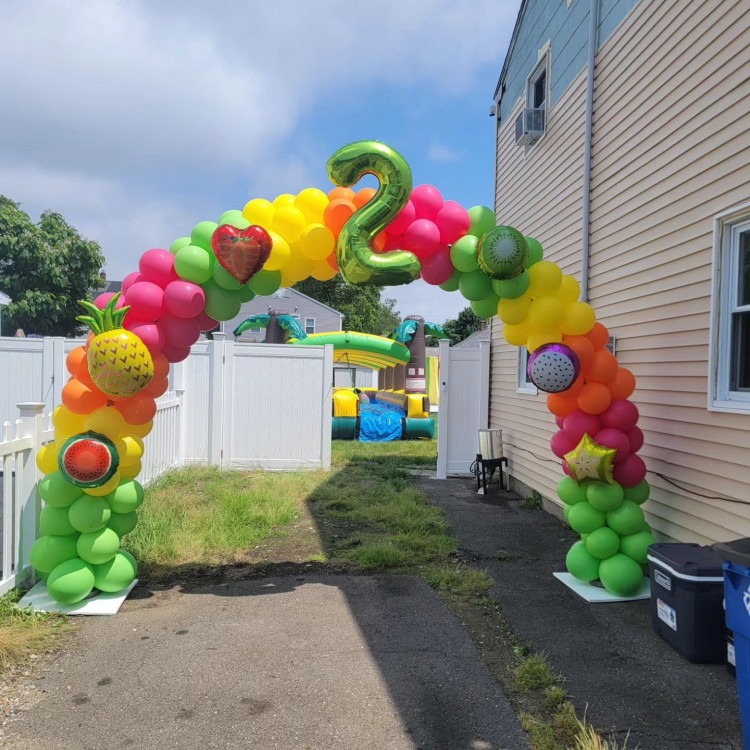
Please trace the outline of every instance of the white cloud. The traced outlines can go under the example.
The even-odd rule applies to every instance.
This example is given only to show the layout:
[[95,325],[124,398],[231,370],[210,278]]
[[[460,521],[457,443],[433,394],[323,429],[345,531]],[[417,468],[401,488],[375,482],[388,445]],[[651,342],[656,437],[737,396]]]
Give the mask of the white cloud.
[[459,161],[461,157],[458,151],[442,143],[434,141],[430,145],[427,154],[427,158],[428,160],[440,163],[451,163]]

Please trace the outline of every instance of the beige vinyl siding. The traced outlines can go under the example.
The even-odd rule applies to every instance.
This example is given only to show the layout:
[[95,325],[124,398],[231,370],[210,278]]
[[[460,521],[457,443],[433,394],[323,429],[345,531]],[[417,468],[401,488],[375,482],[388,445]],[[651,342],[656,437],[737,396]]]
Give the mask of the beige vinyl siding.
[[[515,144],[515,120],[524,104],[520,99],[507,122],[502,124],[497,133],[497,163],[496,212],[499,223],[506,223],[539,240],[545,249],[545,257],[558,263],[566,272],[580,278],[582,169],[584,134],[585,72],[582,72],[548,113],[547,132],[534,147],[524,148]],[[556,498],[556,486],[563,473],[560,462],[550,449],[550,438],[557,428],[553,417],[546,408],[546,393],[534,395],[516,391],[518,349],[505,343],[502,333],[502,322],[494,317],[492,324],[490,426],[502,429],[505,452],[509,459],[511,475],[550,498]]]
[[637,376],[637,388],[632,400],[638,405],[646,441],[640,453],[647,463],[653,495],[646,508],[655,531],[672,539],[705,543],[750,535],[750,506],[717,498],[750,502],[750,415],[717,413],[707,410],[714,215],[747,200],[750,181],[749,54],[750,5],[745,1],[709,0],[699,3],[666,0],[660,3],[640,2],[598,54],[593,145],[590,300],[599,318],[616,337],[618,360]]

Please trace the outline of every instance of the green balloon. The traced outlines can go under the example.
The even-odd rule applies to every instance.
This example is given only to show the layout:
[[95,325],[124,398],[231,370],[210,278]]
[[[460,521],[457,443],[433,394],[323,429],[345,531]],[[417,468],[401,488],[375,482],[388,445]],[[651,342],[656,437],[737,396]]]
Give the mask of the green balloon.
[[112,513],[107,525],[121,538],[131,532],[137,524],[138,516],[137,511],[132,511],[128,513]]
[[634,502],[640,505],[647,501],[650,495],[650,484],[644,479],[639,484],[624,489],[624,494],[625,498]]
[[530,237],[525,237],[528,249],[528,258],[526,268],[530,267],[543,259],[543,249],[538,240]]
[[111,529],[106,527],[95,532],[81,534],[78,539],[76,547],[79,556],[86,562],[93,565],[104,563],[112,559],[119,550],[120,542],[120,537]]
[[248,302],[255,298],[256,294],[246,285],[242,285],[238,292],[238,295],[242,303]]
[[250,222],[245,219],[240,210],[230,210],[223,213],[219,219],[218,224],[223,225],[227,224],[239,229],[244,229],[250,226]]
[[585,502],[587,498],[587,493],[585,485],[581,485],[569,476],[565,476],[558,482],[557,491],[559,498],[567,505],[574,505],[581,502]]
[[181,279],[200,285],[205,283],[212,278],[212,270],[214,262],[214,256],[208,251],[203,248],[196,245],[190,244],[179,249],[175,256],[175,270]]
[[462,274],[459,270],[455,270],[450,278],[444,283],[439,285],[441,289],[447,292],[453,292],[458,290],[460,278]]
[[202,285],[206,298],[206,302],[204,310],[207,315],[216,320],[225,321],[232,319],[239,313],[242,304],[239,296],[237,292],[224,289],[213,281],[208,281]]
[[470,273],[463,273],[459,281],[459,292],[468,300],[473,301],[480,300],[488,296],[492,292],[492,288],[490,278],[479,269]]
[[524,236],[512,227],[504,226],[498,226],[483,234],[479,241],[477,260],[480,269],[493,279],[510,279],[522,273],[525,269],[528,258],[528,248]]
[[39,530],[39,536],[49,535],[64,536],[72,534],[76,531],[68,519],[68,509],[63,507],[57,507],[46,505],[42,510],[40,515]]
[[249,280],[247,285],[257,296],[268,296],[277,291],[281,283],[281,272],[277,270],[268,270],[262,269]]
[[105,563],[93,566],[94,578],[94,586],[102,592],[115,593],[121,591],[131,584],[137,574],[137,563],[131,554],[126,551],[120,551],[112,559]]
[[40,495],[47,505],[60,508],[67,507],[82,495],[82,490],[66,480],[59,471],[47,475],[41,481],[39,485],[39,491]]
[[479,318],[486,320],[491,318],[497,314],[497,307],[500,299],[492,292],[490,295],[480,300],[474,300],[470,301],[470,306],[475,315]]
[[602,526],[588,534],[585,543],[587,550],[595,557],[601,560],[608,558],[617,553],[620,547],[620,536],[610,528],[606,526]]
[[92,567],[80,558],[74,558],[58,565],[49,575],[46,582],[48,592],[55,601],[66,604],[73,604],[83,600],[93,591],[95,578]]
[[647,526],[639,531],[633,534],[622,536],[620,546],[620,551],[640,564],[643,565],[647,564],[647,558],[648,548],[655,542],[651,529]]
[[564,503],[563,508],[563,513],[566,520],[567,521],[569,521],[569,512],[572,506]]
[[595,508],[606,513],[615,510],[622,504],[624,497],[623,489],[619,483],[614,483],[610,484],[605,482],[596,481],[589,484],[587,488],[587,498],[590,504]]
[[601,562],[599,569],[599,577],[605,589],[616,596],[632,596],[641,586],[643,579],[643,572],[641,566],[635,561],[626,555],[619,553]]
[[31,546],[29,554],[29,561],[36,570],[48,573],[61,563],[77,556],[76,546],[78,534],[75,533],[63,536],[45,535],[37,538]]
[[[571,547],[566,556],[566,567],[569,573],[579,580],[589,582],[596,580],[599,576],[600,560],[594,557],[587,549],[583,541],[578,541]],[[571,510],[576,507],[572,505]]]
[[469,208],[468,212],[470,219],[470,225],[468,233],[478,238],[496,226],[496,218],[494,212],[489,207],[479,205]]
[[580,534],[589,533],[604,525],[605,521],[605,514],[592,506],[587,502],[581,502],[572,506],[568,518],[569,523],[572,529]]
[[182,248],[190,244],[190,237],[180,237],[174,241],[171,245],[169,249],[170,253],[174,255]]
[[241,282],[233,276],[219,263],[214,263],[213,268],[213,279],[217,285],[226,290],[238,291],[244,286]]
[[626,535],[635,533],[641,529],[645,521],[644,513],[639,505],[630,500],[624,500],[617,509],[606,513],[606,523],[619,534]]
[[198,246],[211,253],[213,252],[211,242],[212,235],[217,228],[219,224],[209,221],[204,221],[196,224],[191,233],[191,244]]
[[530,285],[530,275],[525,268],[521,273],[511,279],[492,279],[492,286],[495,293],[502,299],[516,299],[526,293]]
[[450,256],[451,262],[455,269],[463,273],[470,273],[478,269],[477,258],[477,252],[478,238],[468,233],[456,241],[450,248]]
[[106,526],[111,516],[111,510],[109,505],[104,498],[85,495],[73,503],[68,510],[68,516],[70,523],[75,530],[84,533],[88,533],[96,531]]
[[136,510],[143,503],[144,495],[143,487],[136,480],[129,480],[121,482],[115,490],[104,497],[114,514],[115,513],[129,513]]

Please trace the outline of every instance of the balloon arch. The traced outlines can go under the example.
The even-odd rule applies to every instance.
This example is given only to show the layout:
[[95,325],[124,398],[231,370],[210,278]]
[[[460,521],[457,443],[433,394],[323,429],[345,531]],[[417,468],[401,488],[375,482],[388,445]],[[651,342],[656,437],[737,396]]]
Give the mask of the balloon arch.
[[[447,291],[460,291],[479,317],[499,316],[507,343],[529,349],[528,376],[547,395],[547,404],[559,428],[551,440],[551,449],[561,460],[564,474],[557,487],[568,522],[581,537],[567,554],[567,570],[581,581],[598,581],[614,595],[631,596],[641,584],[652,534],[640,506],[649,498],[645,464],[637,454],[643,443],[636,406],[630,400],[636,379],[607,349],[608,333],[588,303],[579,301],[579,282],[544,257],[541,243],[508,226],[498,226],[492,209],[479,205],[467,210],[428,184],[412,188],[411,168],[396,151],[377,141],[359,141],[339,149],[328,161],[328,175],[336,187],[327,194],[313,187],[271,201],[255,198],[241,210],[226,211],[217,222],[202,221],[168,249],[150,249],[140,257],[139,270],[124,278],[121,294],[99,296],[79,319],[92,330],[86,343],[72,351],[66,360],[70,376],[53,417],[56,440],[41,449],[37,463],[44,476],[38,488],[45,504],[30,559],[54,599],[62,603],[80,602],[94,591],[117,592],[129,587],[136,575],[136,562],[119,541],[135,527],[144,492],[138,481],[144,438],[151,429],[158,397],[166,391],[169,365],[186,358],[200,334],[237,315],[243,302],[311,277],[325,282],[339,273],[350,284],[402,285],[420,278]],[[380,188],[350,189],[365,173],[377,176]]]

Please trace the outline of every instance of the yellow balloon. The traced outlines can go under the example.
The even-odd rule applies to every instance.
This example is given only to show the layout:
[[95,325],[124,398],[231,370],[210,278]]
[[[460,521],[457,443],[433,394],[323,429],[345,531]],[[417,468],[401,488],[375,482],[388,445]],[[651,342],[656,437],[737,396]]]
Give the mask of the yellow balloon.
[[554,294],[560,286],[562,279],[562,272],[560,268],[556,263],[542,260],[532,265],[528,270],[530,281],[528,292],[533,298]]
[[303,213],[293,206],[282,206],[277,208],[273,218],[271,228],[276,232],[282,236],[291,244],[295,243],[301,238],[307,222]]
[[290,288],[294,286],[299,280],[285,275],[282,270],[281,275],[280,287],[285,288]]
[[56,443],[52,442],[42,446],[37,453],[36,460],[37,466],[42,473],[46,475],[54,473],[58,470],[58,447]]
[[143,439],[153,430],[153,420],[141,425],[131,425],[126,422],[125,429],[122,431],[121,436],[130,435]]
[[140,439],[128,435],[118,441],[117,446],[121,467],[129,466],[140,460],[143,454],[143,443]]
[[263,270],[280,270],[284,268],[289,260],[291,254],[291,250],[288,242],[280,235],[272,230],[267,231],[272,239],[272,249],[269,258],[263,266]]
[[305,188],[296,197],[294,205],[298,209],[304,214],[307,222],[312,223],[323,223],[323,218],[324,212],[329,202],[328,196],[322,190],[315,188]]
[[503,322],[513,325],[519,324],[526,320],[531,302],[531,298],[527,293],[515,299],[500,299],[497,309],[497,314]]
[[313,262],[309,258],[305,257],[298,246],[293,246],[289,260],[283,269],[283,274],[288,278],[293,279],[295,283],[309,277],[313,266]]
[[329,228],[322,224],[316,223],[306,225],[300,243],[301,251],[306,257],[314,261],[325,259],[333,252],[335,245],[335,237]]
[[120,475],[122,479],[134,479],[140,474],[142,467],[140,460],[136,460],[135,462],[127,466],[123,466],[120,471]]
[[85,430],[84,425],[87,415],[77,414],[72,412],[66,407],[61,405],[54,410],[52,416],[52,420],[55,430],[55,438],[70,437]]
[[555,330],[533,329],[532,328],[527,339],[526,346],[529,352],[533,352],[542,345],[550,343],[561,343],[562,339],[562,335],[559,329]]
[[248,202],[243,209],[242,214],[244,218],[252,224],[261,226],[267,230],[272,224],[275,208],[273,204],[265,199],[257,198]]
[[535,298],[529,307],[528,316],[529,325],[532,331],[536,329],[553,329],[561,325],[566,308],[563,302],[555,296],[548,295]]
[[311,273],[312,277],[320,281],[327,281],[335,277],[338,272],[336,269],[332,268],[325,258],[322,260],[314,261]]
[[505,338],[508,343],[514,346],[525,346],[529,333],[529,327],[527,322],[523,322],[523,323],[511,325],[506,323],[503,327],[503,333]]
[[86,488],[82,488],[85,493],[92,496],[100,497],[110,493],[116,488],[121,480],[121,473],[119,468],[110,479],[104,484],[98,487]]
[[562,277],[561,285],[557,292],[557,296],[565,303],[578,301],[580,294],[580,283],[572,276],[565,274]]
[[571,302],[564,306],[564,314],[562,322],[562,330],[565,335],[584,335],[590,331],[596,321],[595,313],[592,307],[588,303],[582,302]]
[[291,194],[280,194],[275,198],[273,202],[273,206],[277,209],[281,207],[293,207],[295,203],[296,197]]
[[104,406],[96,410],[90,414],[85,416],[85,429],[103,434],[115,442],[127,426],[125,420],[121,413],[116,408]]

